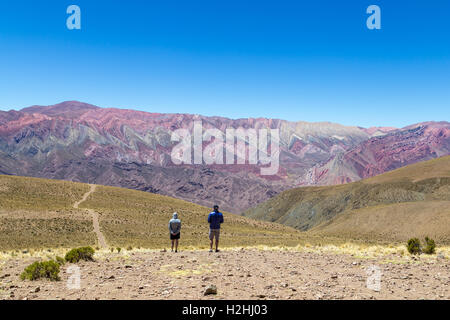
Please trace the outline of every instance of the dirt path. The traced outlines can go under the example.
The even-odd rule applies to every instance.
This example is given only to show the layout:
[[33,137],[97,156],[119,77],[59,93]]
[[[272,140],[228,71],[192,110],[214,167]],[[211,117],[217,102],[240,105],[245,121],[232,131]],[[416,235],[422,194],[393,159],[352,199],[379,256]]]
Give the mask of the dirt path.
[[[0,299],[191,299],[366,299],[433,299],[446,300],[450,299],[450,260],[446,258],[440,259],[436,257],[431,259],[391,256],[369,259],[362,259],[348,255],[324,254],[304,252],[266,251],[248,249],[240,250],[234,249],[212,254],[205,250],[173,252],[147,251],[104,252],[96,254],[94,262],[80,262],[81,287],[77,289],[67,288],[67,282],[73,274],[69,272],[72,264],[67,264],[61,267],[61,281],[54,282],[46,280],[32,281],[21,281],[19,275],[34,258],[6,260],[0,271]],[[380,270],[380,291],[375,291],[367,287],[368,271],[375,266]],[[217,285],[217,295],[205,296],[204,291],[210,285]]]
[[82,199],[74,203],[73,207],[76,209],[78,209],[80,204],[87,200],[87,199],[96,189],[96,185],[90,185],[90,190],[83,195]]
[[[92,215],[94,231],[96,234],[98,241],[99,246],[102,248],[106,248],[107,244],[105,238],[100,229],[98,217],[98,213],[91,209],[85,209]],[[80,204],[87,200],[87,199],[96,189],[96,185],[90,185],[90,190],[86,193],[83,195],[82,199],[74,203],[73,208],[78,209]]]

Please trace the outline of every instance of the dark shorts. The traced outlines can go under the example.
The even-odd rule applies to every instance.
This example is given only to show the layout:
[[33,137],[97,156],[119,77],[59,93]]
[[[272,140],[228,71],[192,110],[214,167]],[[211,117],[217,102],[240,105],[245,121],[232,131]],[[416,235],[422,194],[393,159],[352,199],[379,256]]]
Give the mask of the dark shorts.
[[220,229],[210,229],[209,234],[209,239],[212,240],[214,239],[214,236],[218,242],[220,235]]
[[170,238],[171,240],[175,240],[180,239],[180,233],[176,234],[177,235],[170,234]]

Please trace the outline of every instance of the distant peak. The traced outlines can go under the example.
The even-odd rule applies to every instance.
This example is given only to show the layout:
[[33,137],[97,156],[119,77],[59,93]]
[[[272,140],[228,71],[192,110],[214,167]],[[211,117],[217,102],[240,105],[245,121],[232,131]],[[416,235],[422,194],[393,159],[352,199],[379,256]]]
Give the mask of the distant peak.
[[25,108],[20,111],[27,113],[39,113],[44,114],[50,116],[79,116],[91,110],[99,109],[99,107],[86,103],[78,101],[65,101],[54,105],[44,106],[37,105]]

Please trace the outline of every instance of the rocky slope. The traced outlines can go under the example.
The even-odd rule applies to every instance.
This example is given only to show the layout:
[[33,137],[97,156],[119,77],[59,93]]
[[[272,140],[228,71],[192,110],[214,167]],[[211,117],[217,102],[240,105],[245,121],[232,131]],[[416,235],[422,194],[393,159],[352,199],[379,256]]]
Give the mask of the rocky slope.
[[[331,123],[292,122],[275,119],[232,119],[185,114],[161,114],[119,109],[106,109],[75,101],[70,101],[51,106],[34,106],[18,111],[0,112],[0,173],[18,175],[50,178],[125,187],[173,196],[208,206],[217,203],[227,210],[238,213],[255,205],[290,187],[308,185],[339,183],[353,181],[407,164],[428,159],[449,153],[449,123],[426,123],[403,129],[350,127]],[[177,142],[170,141],[172,132],[178,129],[186,129],[193,133],[194,121],[201,121],[204,129],[215,128],[223,132],[229,128],[280,129],[280,167],[275,175],[265,176],[261,175],[262,164],[208,165],[176,165],[172,162],[171,153]],[[401,159],[395,154],[402,151]]]

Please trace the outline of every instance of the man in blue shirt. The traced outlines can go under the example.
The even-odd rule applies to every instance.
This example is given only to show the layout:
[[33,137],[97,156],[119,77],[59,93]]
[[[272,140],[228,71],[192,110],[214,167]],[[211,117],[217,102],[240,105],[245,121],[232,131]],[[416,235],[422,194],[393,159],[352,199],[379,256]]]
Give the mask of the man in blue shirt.
[[210,252],[214,251],[213,250],[213,241],[215,237],[215,246],[216,252],[219,252],[218,246],[220,233],[220,225],[225,221],[221,212],[219,212],[219,206],[215,204],[213,208],[215,210],[209,214],[208,218],[208,222],[210,225],[209,237],[210,241]]

